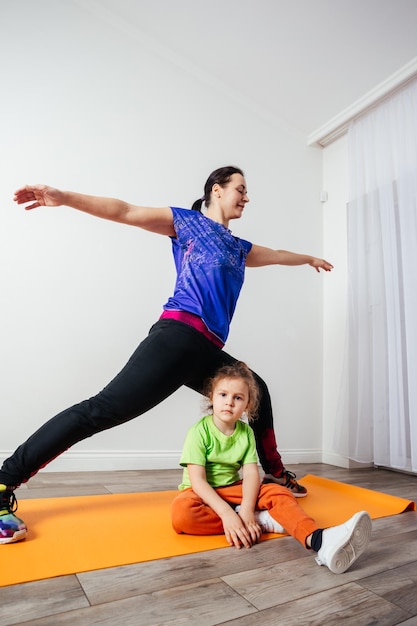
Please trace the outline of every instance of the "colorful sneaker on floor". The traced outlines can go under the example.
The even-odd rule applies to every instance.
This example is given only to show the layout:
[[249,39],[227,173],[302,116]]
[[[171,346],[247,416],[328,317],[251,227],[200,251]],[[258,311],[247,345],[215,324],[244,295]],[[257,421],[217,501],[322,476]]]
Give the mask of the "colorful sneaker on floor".
[[365,510],[357,513],[345,523],[334,527],[328,528],[323,530],[322,541],[322,545],[317,554],[316,561],[319,565],[323,565],[327,566],[329,570],[336,574],[340,574],[346,571],[357,559],[365,550],[370,540],[372,525],[370,516]]
[[0,484],[0,544],[15,542],[24,539],[27,533],[27,529],[25,524],[21,519],[14,515],[14,513],[17,509],[17,501],[13,490],[8,489],[6,485]]
[[271,474],[265,474],[263,481],[264,484],[273,483],[278,484],[285,487],[291,491],[295,497],[305,497],[307,494],[307,489],[303,486],[298,483],[296,479],[296,475],[294,473],[284,469],[282,476],[277,477]]

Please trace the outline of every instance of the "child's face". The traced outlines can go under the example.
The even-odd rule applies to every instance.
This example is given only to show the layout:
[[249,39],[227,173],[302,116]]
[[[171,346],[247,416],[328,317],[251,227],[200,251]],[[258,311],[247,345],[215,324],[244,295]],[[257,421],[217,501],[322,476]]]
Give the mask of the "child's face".
[[213,413],[216,425],[221,424],[232,426],[239,420],[246,409],[249,401],[249,391],[247,383],[243,379],[227,378],[220,379],[213,389],[212,397]]

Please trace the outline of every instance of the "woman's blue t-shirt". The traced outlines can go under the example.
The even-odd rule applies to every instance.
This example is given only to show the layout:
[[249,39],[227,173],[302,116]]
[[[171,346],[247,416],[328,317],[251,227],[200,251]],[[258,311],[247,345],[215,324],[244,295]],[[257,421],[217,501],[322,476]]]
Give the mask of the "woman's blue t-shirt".
[[234,235],[224,226],[193,210],[171,207],[173,214],[176,238],[172,237],[172,248],[177,274],[174,293],[164,306],[164,310],[185,311],[200,316],[210,331],[225,344],[229,331],[229,327],[244,280],[245,264],[246,258],[253,245],[249,242]]

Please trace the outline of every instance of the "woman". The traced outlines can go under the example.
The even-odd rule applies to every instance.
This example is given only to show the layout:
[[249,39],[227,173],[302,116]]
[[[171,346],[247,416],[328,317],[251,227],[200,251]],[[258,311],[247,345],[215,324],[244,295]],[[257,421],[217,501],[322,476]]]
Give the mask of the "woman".
[[[0,542],[16,541],[24,537],[26,530],[23,522],[12,513],[17,509],[14,490],[49,462],[74,444],[96,433],[125,422],[149,410],[184,385],[201,392],[206,378],[211,377],[219,367],[237,360],[222,350],[228,335],[230,324],[244,279],[245,267],[256,267],[275,264],[288,265],[310,264],[316,271],[333,269],[331,264],[315,257],[262,247],[233,236],[228,228],[230,220],[240,218],[248,199],[244,173],[239,168],[228,166],[213,171],[205,185],[203,198],[195,202],[192,210],[171,207],[153,208],[137,206],[118,200],[62,191],[43,185],[26,186],[15,193],[15,201],[19,204],[29,203],[27,209],[65,205],[98,217],[142,228],[171,238],[177,276],[174,293],[164,305],[162,315],[119,374],[96,396],[67,409],[47,422],[5,461],[0,471]],[[306,489],[297,483],[293,474],[284,468],[276,446],[270,397],[265,383],[255,374],[261,393],[258,419],[254,424],[258,454],[267,479],[290,489],[298,497],[306,495]],[[203,201],[207,209],[204,215],[201,211]]]

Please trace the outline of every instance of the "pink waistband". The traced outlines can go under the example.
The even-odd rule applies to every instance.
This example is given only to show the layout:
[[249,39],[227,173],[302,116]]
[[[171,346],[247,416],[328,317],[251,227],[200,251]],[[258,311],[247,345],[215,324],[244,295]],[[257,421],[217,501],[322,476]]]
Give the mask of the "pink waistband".
[[159,319],[173,319],[189,325],[202,334],[211,342],[218,347],[223,348],[224,344],[209,330],[203,321],[200,317],[194,314],[185,311],[169,310],[164,310]]

